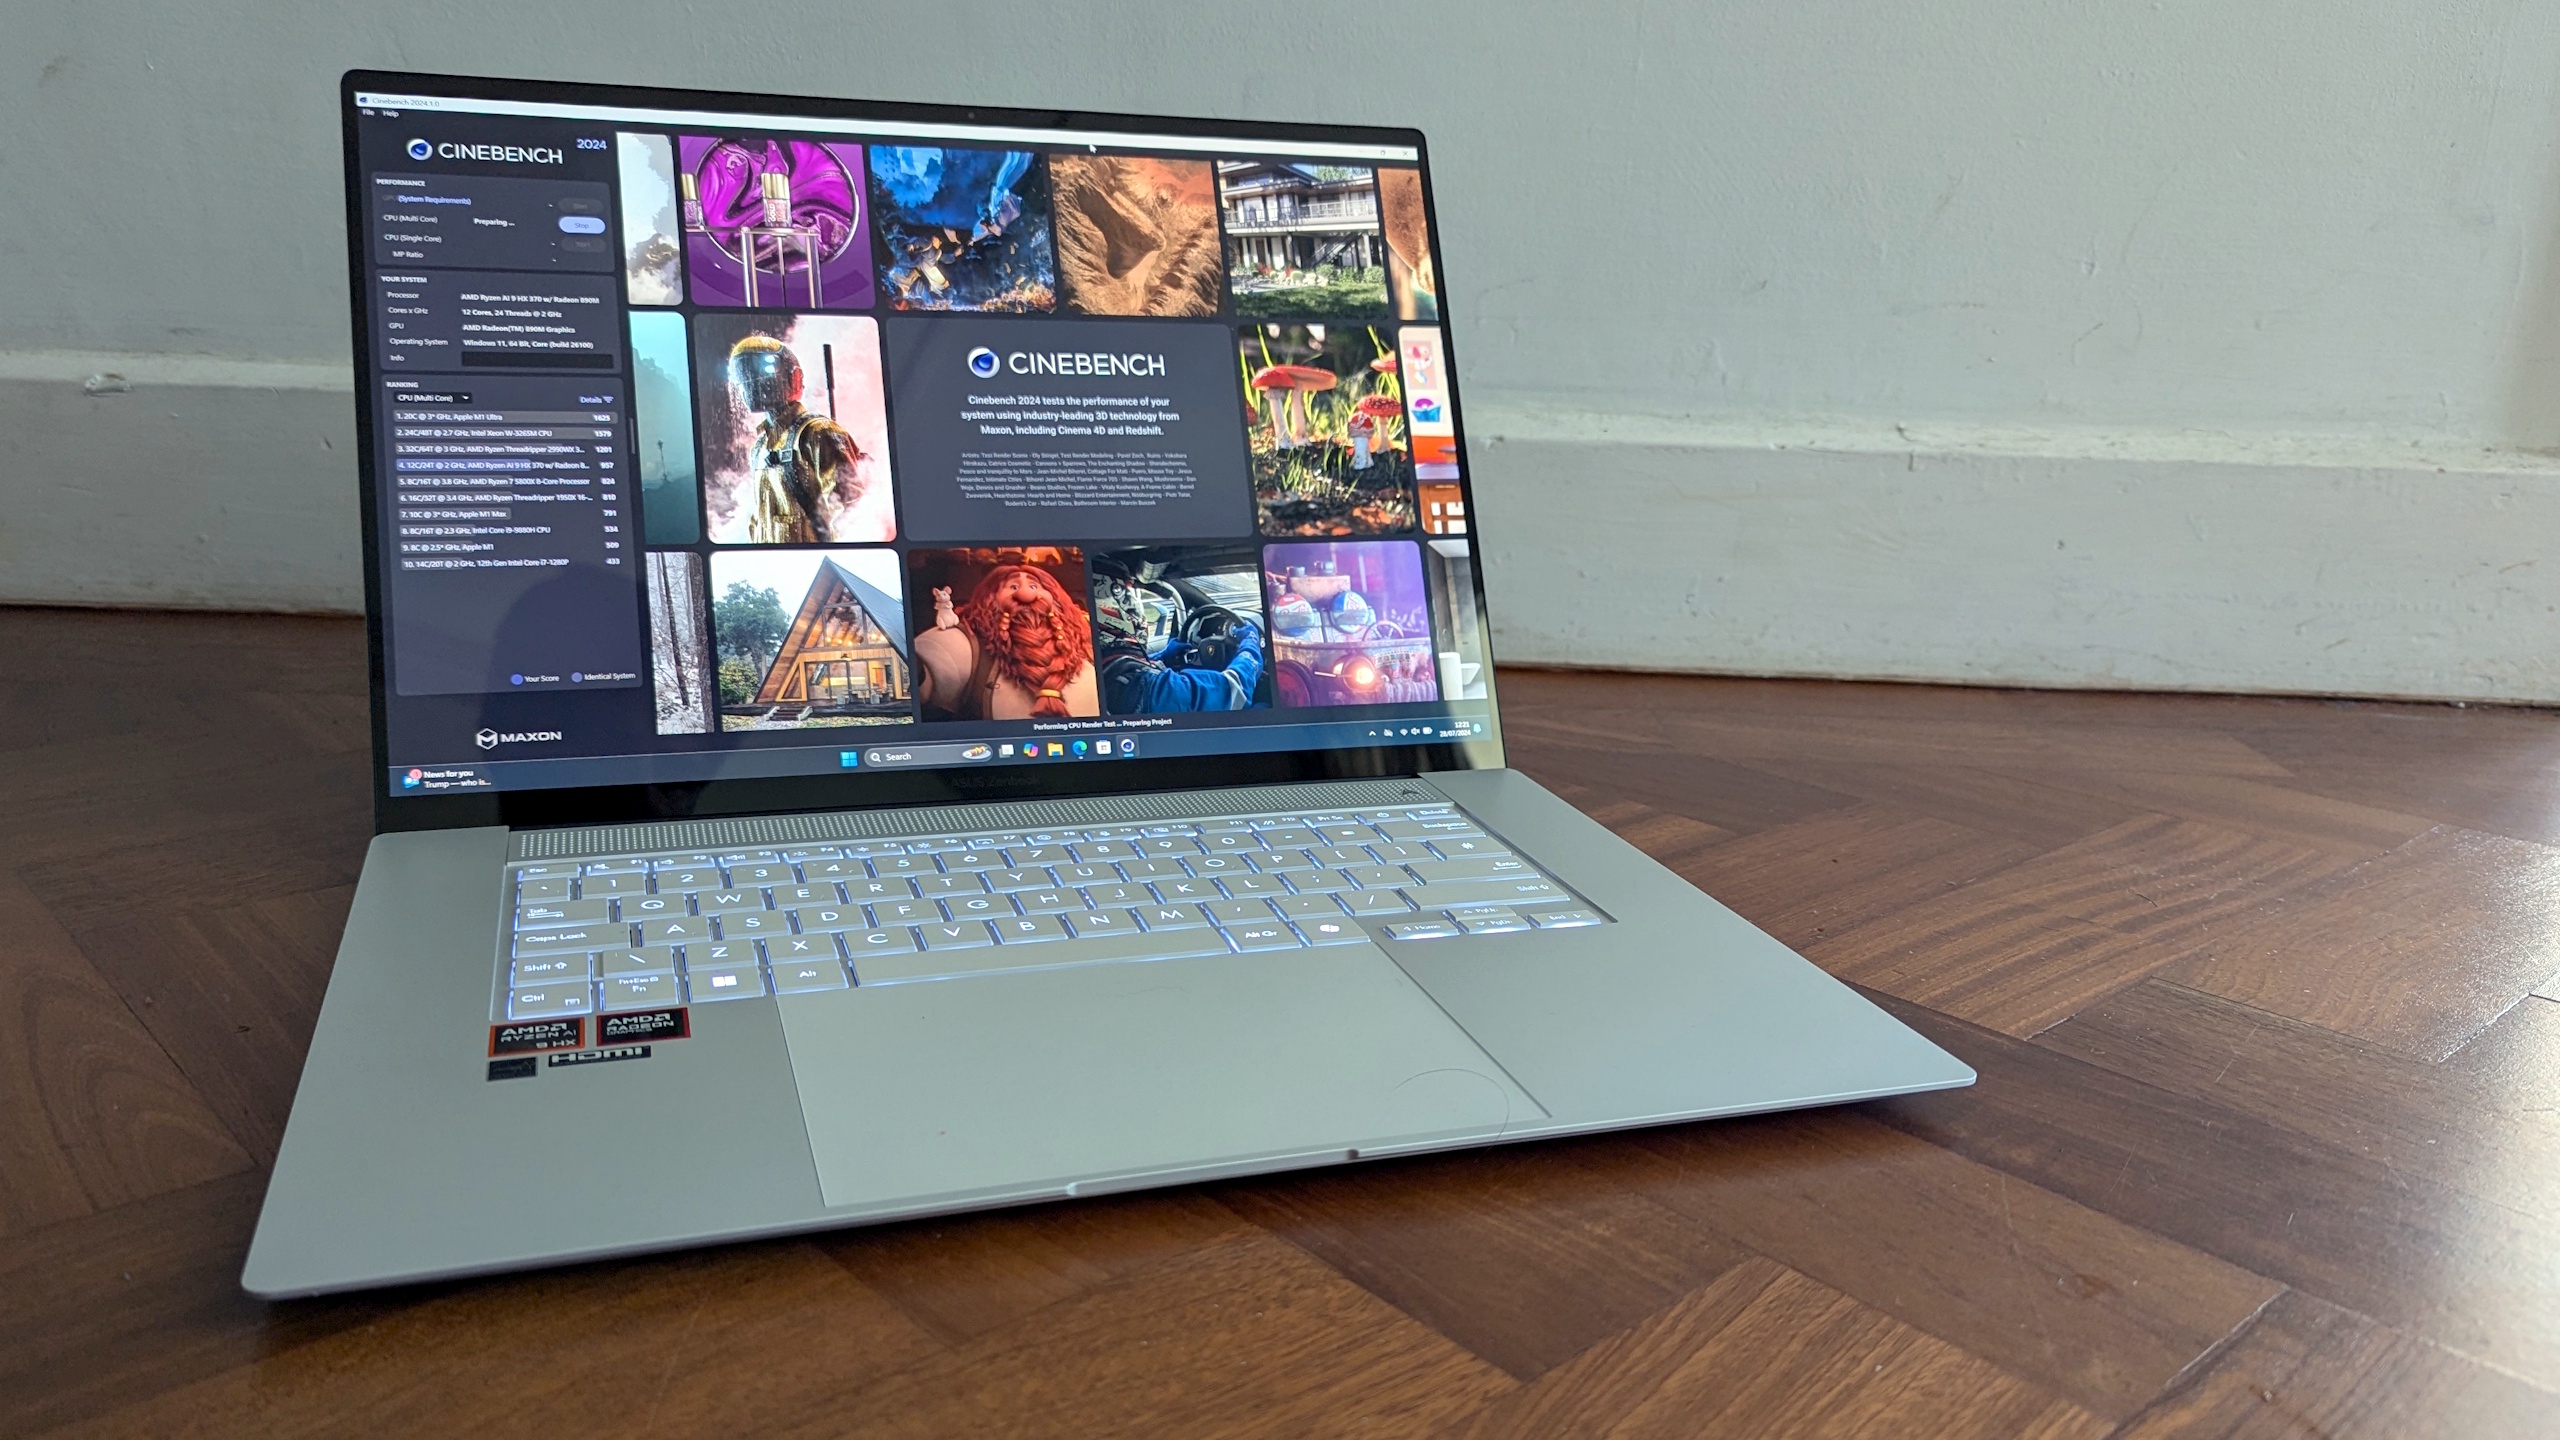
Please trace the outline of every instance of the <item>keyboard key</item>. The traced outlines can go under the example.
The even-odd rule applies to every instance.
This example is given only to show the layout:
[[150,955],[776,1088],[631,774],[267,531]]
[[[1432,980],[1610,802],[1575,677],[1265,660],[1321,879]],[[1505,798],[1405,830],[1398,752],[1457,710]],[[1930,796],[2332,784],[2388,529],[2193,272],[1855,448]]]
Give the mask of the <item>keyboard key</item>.
[[760,890],[733,890],[705,891],[696,896],[697,913],[706,916],[741,911],[761,910],[766,908],[765,898]]
[[759,888],[769,886],[795,884],[799,878],[790,867],[779,862],[729,867],[729,886],[740,888]]
[[1122,879],[1116,867],[1109,864],[1085,864],[1081,865],[1051,867],[1052,873],[1060,885],[1081,886],[1092,884],[1116,884]]
[[1006,944],[1036,943],[1069,939],[1068,932],[1055,914],[1021,916],[994,922],[993,928],[999,941]]
[[1321,946],[1334,944],[1365,943],[1368,939],[1367,933],[1351,921],[1339,919],[1301,918],[1294,923],[1311,945]]
[[648,889],[647,877],[634,873],[626,874],[587,875],[578,882],[580,898],[604,898],[613,896],[642,893]]
[[971,849],[946,853],[943,857],[945,872],[976,872],[1006,867],[1006,862],[999,849]]
[[588,1014],[593,1010],[592,987],[582,980],[512,990],[507,1001],[508,1020],[518,1021]]
[[1229,897],[1239,898],[1286,895],[1290,892],[1286,884],[1275,878],[1250,874],[1221,876],[1217,882]]
[[1366,847],[1380,864],[1399,865],[1413,861],[1435,861],[1440,859],[1422,844],[1377,843]]
[[661,894],[720,889],[727,883],[717,868],[701,867],[658,872],[655,876],[657,892]]
[[786,916],[780,911],[730,912],[719,917],[719,928],[723,939],[742,939],[789,933],[789,924]]
[[987,889],[979,873],[965,872],[916,877],[914,882],[918,893],[928,899],[961,894],[983,894]]
[[1261,837],[1249,831],[1235,832],[1203,835],[1201,843],[1210,853],[1246,851],[1257,851],[1263,848],[1264,843]]
[[598,957],[601,974],[608,979],[656,975],[673,975],[678,970],[678,953],[673,947],[653,946],[644,948],[627,948],[602,952]]
[[1380,821],[1376,827],[1382,836],[1391,841],[1427,840],[1445,835],[1456,836],[1482,834],[1471,821],[1460,815],[1446,814],[1434,818]]
[[868,878],[868,869],[861,860],[845,858],[805,862],[799,867],[802,879],[809,882],[855,880]]
[[1341,894],[1336,897],[1346,910],[1354,916],[1370,916],[1408,913],[1414,908],[1400,892],[1392,890],[1373,890]]
[[1535,867],[1515,856],[1506,855],[1453,861],[1422,861],[1407,866],[1424,884],[1472,881],[1518,877],[1539,877]]
[[1370,864],[1349,866],[1343,872],[1350,880],[1363,889],[1392,889],[1415,883],[1400,867]]
[[914,899],[918,893],[914,881],[901,877],[893,877],[888,879],[858,880],[847,880],[842,887],[848,902],[866,904],[876,901]]
[[1529,918],[1539,929],[1576,928],[1601,924],[1605,921],[1599,914],[1586,908],[1533,912]]
[[1507,905],[1487,903],[1450,908],[1444,912],[1447,918],[1464,926],[1469,920],[1512,917],[1518,913]]
[[1471,882],[1448,882],[1422,887],[1407,887],[1407,893],[1416,899],[1417,908],[1442,908],[1465,904],[1510,903],[1537,900],[1570,900],[1565,892],[1542,876],[1523,879],[1500,879]]
[[790,912],[797,929],[803,934],[835,933],[868,927],[870,923],[859,906],[815,906],[806,907]]
[[766,993],[762,970],[751,967],[710,970],[687,970],[686,985],[689,997],[695,1003],[759,997]]
[[1515,914],[1480,915],[1457,922],[1467,934],[1504,933],[1531,929],[1530,921]]
[[1389,938],[1402,941],[1453,937],[1461,933],[1459,927],[1445,920],[1432,919],[1387,924],[1383,929]]
[[952,897],[941,904],[949,920],[986,920],[1010,917],[1018,913],[1010,896],[978,894]]
[[822,905],[840,903],[844,898],[839,887],[831,884],[777,887],[769,893],[775,908],[792,908],[805,905]]
[[584,952],[616,947],[629,943],[629,928],[619,924],[596,924],[534,931],[517,931],[513,937],[512,953],[516,956],[575,950]]
[[1298,872],[1288,872],[1287,881],[1299,894],[1334,893],[1363,889],[1341,871],[1328,869]]
[[1282,917],[1294,920],[1309,918],[1341,918],[1345,913],[1335,897],[1329,894],[1276,896],[1269,901]]
[[1160,903],[1172,903],[1184,901],[1202,901],[1221,898],[1212,881],[1186,878],[1179,880],[1159,880],[1148,886]]
[[874,926],[883,928],[904,924],[928,923],[944,918],[933,903],[920,900],[899,900],[868,905]]
[[1152,837],[1134,842],[1142,854],[1156,858],[1197,855],[1203,853],[1203,847],[1197,841],[1182,837]]
[[593,972],[594,956],[583,951],[513,959],[510,968],[510,984],[513,989],[587,978]]
[[605,923],[612,920],[610,899],[551,901],[520,905],[515,912],[514,928],[519,930],[556,928],[561,926]]
[[1339,822],[1313,825],[1313,829],[1329,843],[1337,845],[1357,845],[1380,838],[1369,825],[1353,822]]
[[984,877],[988,888],[998,892],[1009,892],[1052,888],[1056,883],[1045,868],[1013,868],[986,872]]
[[1143,881],[1161,878],[1189,878],[1189,873],[1176,861],[1160,859],[1124,861],[1120,867],[1123,874],[1130,881]]
[[815,935],[779,936],[766,939],[762,943],[765,959],[772,965],[821,959],[833,959],[837,954],[833,935]]
[[682,1003],[678,980],[670,973],[609,978],[602,983],[602,1010],[609,1012],[667,1006]]
[[686,970],[750,967],[757,963],[758,958],[752,941],[708,941],[689,944],[682,949]]
[[1222,926],[1268,922],[1274,918],[1274,912],[1269,901],[1261,899],[1222,900],[1209,903],[1204,907],[1212,919]]
[[1428,848],[1441,858],[1453,860],[1507,855],[1511,853],[1501,842],[1483,834],[1465,837],[1438,837],[1429,842]]
[[571,898],[572,879],[564,878],[531,878],[520,880],[517,887],[517,896],[519,903],[543,900],[565,900]]
[[775,964],[771,971],[772,988],[777,995],[810,993],[848,988],[849,983],[846,970],[842,963],[831,958],[821,961]]
[[1077,938],[1087,938],[1098,935],[1137,933],[1141,928],[1134,914],[1124,908],[1070,913],[1061,917]]
[[681,944],[709,939],[711,932],[710,920],[698,917],[667,916],[648,919],[637,925],[641,945]]
[[1304,849],[1285,849],[1267,852],[1255,857],[1255,862],[1263,873],[1272,874],[1287,872],[1300,872],[1319,868]]
[[1050,865],[1078,863],[1079,858],[1062,845],[1043,844],[1008,848],[1004,853],[1009,866],[1015,869],[1045,868]]
[[1024,914],[1059,914],[1086,908],[1083,898],[1073,889],[1047,889],[1043,890],[1019,892],[1011,898]]
[[925,925],[917,928],[927,950],[969,949],[994,945],[994,940],[985,923],[978,920]]
[[914,931],[906,927],[850,932],[842,937],[848,953],[855,958],[857,979],[860,977],[864,956],[911,952],[918,948]]
[[1152,897],[1140,887],[1126,884],[1097,884],[1086,887],[1083,892],[1091,908],[1128,908],[1150,903]]
[[1172,906],[1147,906],[1138,908],[1134,912],[1149,931],[1191,930],[1209,927],[1209,921],[1197,906],[1176,905]]
[[618,902],[621,919],[626,922],[636,922],[663,915],[682,916],[690,913],[689,897],[682,893],[666,894],[626,896]]
[[1137,858],[1140,853],[1136,845],[1127,840],[1096,840],[1078,844],[1073,847],[1079,860],[1088,864],[1099,861]]
[[1262,844],[1273,849],[1297,848],[1301,849],[1326,844],[1325,840],[1313,830],[1302,826],[1292,825],[1284,827],[1266,830],[1261,833]]
[[874,855],[869,861],[874,877],[886,878],[895,875],[915,875],[938,873],[938,867],[932,855],[900,854]]
[[1306,944],[1287,924],[1275,922],[1260,924],[1227,926],[1225,932],[1237,952],[1254,952],[1302,947]]

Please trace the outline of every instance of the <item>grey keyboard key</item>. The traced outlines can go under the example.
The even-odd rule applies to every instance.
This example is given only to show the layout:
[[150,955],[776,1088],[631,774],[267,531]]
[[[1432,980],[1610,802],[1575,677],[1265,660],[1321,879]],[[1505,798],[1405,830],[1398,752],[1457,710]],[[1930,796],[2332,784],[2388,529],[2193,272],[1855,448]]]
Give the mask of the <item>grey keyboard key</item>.
[[1300,872],[1319,868],[1306,851],[1298,849],[1286,849],[1267,852],[1255,857],[1257,866],[1263,873],[1270,874],[1289,872]]
[[612,921],[611,900],[597,899],[537,902],[518,906],[514,919],[514,929],[547,929],[570,925],[596,924]]
[[1041,844],[1009,848],[1004,852],[1009,866],[1015,869],[1041,869],[1054,864],[1079,864],[1079,858],[1062,845]]
[[1515,914],[1503,915],[1480,915],[1458,921],[1463,930],[1469,934],[1503,933],[1528,930],[1532,927],[1529,921]]
[[931,902],[919,900],[897,900],[868,905],[874,926],[887,927],[898,925],[929,923],[943,918],[938,908]]
[[842,887],[849,902],[858,903],[912,899],[918,895],[914,882],[903,877],[893,877],[886,879],[864,880],[846,880]]
[[668,1006],[681,1003],[680,984],[672,974],[612,977],[602,982],[602,1010],[607,1012]]
[[1087,886],[1083,892],[1091,908],[1129,908],[1150,903],[1153,897],[1138,886],[1106,883]]
[[572,952],[513,959],[510,968],[510,988],[519,988],[586,978],[592,974],[594,955],[584,952]]
[[1000,942],[1006,944],[1037,943],[1069,939],[1068,932],[1055,914],[1016,917],[994,922],[993,928]]
[[790,867],[779,862],[729,867],[729,885],[736,888],[759,888],[780,885],[787,886],[797,883],[798,877]]
[[750,967],[759,961],[752,941],[703,941],[689,944],[682,949],[686,970]]
[[1503,904],[1486,903],[1449,908],[1445,912],[1446,918],[1462,925],[1472,920],[1515,917],[1517,913],[1511,906]]
[[1106,863],[1050,867],[1059,884],[1073,886],[1120,883],[1122,877],[1115,866]]
[[841,962],[831,958],[820,961],[798,962],[774,964],[771,969],[771,981],[774,992],[778,995],[810,993],[848,988],[849,983],[845,967]]
[[1511,853],[1504,844],[1488,836],[1477,835],[1465,837],[1438,837],[1429,842],[1429,848],[1441,858],[1453,860],[1507,855]]
[[556,878],[531,878],[520,880],[517,887],[517,898],[520,903],[541,900],[563,900],[571,898],[572,880],[566,877]]
[[1050,969],[1091,964],[1165,960],[1228,955],[1229,948],[1216,929],[1205,929],[1102,936],[1043,944],[1011,945],[947,953],[929,949],[923,953],[856,960],[857,977],[863,986],[949,979],[1027,969]]
[[917,930],[927,950],[957,950],[992,946],[995,942],[985,923],[980,920],[922,925]]
[[1005,867],[1006,862],[1000,849],[990,848],[970,848],[943,854],[942,861],[945,871],[952,873],[971,873]]
[[683,893],[625,896],[618,902],[622,921],[639,922],[658,916],[682,916],[690,913],[689,897]]
[[629,944],[629,928],[619,924],[593,924],[534,931],[518,931],[513,935],[512,955],[519,956],[565,951],[592,951]]
[[1275,921],[1261,924],[1226,926],[1225,933],[1238,952],[1253,952],[1304,947],[1305,943],[1287,924]]
[[1468,904],[1511,903],[1538,900],[1565,900],[1570,898],[1562,889],[1542,877],[1499,879],[1465,882],[1449,882],[1422,887],[1408,887],[1407,893],[1416,900],[1418,908],[1443,908]]
[[1375,843],[1367,848],[1380,864],[1399,865],[1415,861],[1436,861],[1440,858],[1422,844]]
[[1355,891],[1362,888],[1341,871],[1329,869],[1287,873],[1288,882],[1299,894],[1310,894]]
[[1229,875],[1219,877],[1218,884],[1230,898],[1238,898],[1278,896],[1291,893],[1287,885],[1276,878],[1257,875]]
[[915,875],[938,873],[938,867],[931,854],[883,854],[871,857],[870,864],[874,876],[884,878],[894,875]]
[[711,938],[711,926],[708,918],[669,916],[646,919],[636,926],[642,945],[682,944]]
[[1357,885],[1364,889],[1387,889],[1401,887],[1415,882],[1400,867],[1371,864],[1346,867],[1343,873]]
[[1086,908],[1083,898],[1073,889],[1047,889],[1016,893],[1012,898],[1024,914],[1059,914]]
[[729,912],[719,917],[720,933],[724,939],[754,938],[789,933],[788,918],[780,911]]
[[1432,818],[1403,820],[1391,819],[1380,821],[1376,827],[1382,836],[1391,841],[1426,840],[1445,835],[1465,835],[1481,833],[1473,823],[1462,816],[1450,814]]
[[1149,887],[1160,903],[1197,902],[1221,898],[1212,881],[1205,879],[1184,878],[1179,880],[1166,879],[1153,882]]
[[1380,838],[1375,830],[1368,825],[1355,822],[1333,822],[1309,826],[1329,843],[1339,845],[1357,845]]
[[1346,919],[1329,919],[1317,917],[1308,917],[1295,920],[1296,927],[1313,946],[1366,942],[1369,937],[1358,925]]
[[847,951],[854,959],[857,977],[861,976],[866,956],[905,953],[918,949],[914,931],[906,926],[887,929],[847,932],[842,938]]
[[1604,924],[1604,918],[1597,913],[1586,908],[1534,912],[1529,917],[1539,929],[1572,928]]
[[1188,878],[1189,874],[1177,861],[1161,859],[1148,859],[1123,862],[1120,868],[1129,881],[1142,881],[1160,878]]
[[761,942],[765,958],[770,965],[835,958],[837,953],[834,936],[830,934],[790,935],[769,938]]
[[1000,892],[1008,892],[1052,888],[1056,883],[1045,868],[1012,868],[986,872],[984,877],[989,889]]
[[1533,865],[1515,856],[1506,855],[1453,861],[1422,861],[1407,866],[1424,884],[1512,878],[1542,878]]
[[1087,863],[1134,858],[1140,854],[1136,845],[1130,841],[1113,839],[1083,842],[1073,847],[1079,860]]
[[1216,877],[1256,873],[1249,859],[1245,855],[1220,853],[1194,857],[1185,862],[1195,876]]
[[702,892],[695,897],[697,913],[705,916],[741,911],[761,910],[767,908],[764,894],[758,889],[731,889]]
[[1415,907],[1401,894],[1395,890],[1347,892],[1336,897],[1347,911],[1354,916],[1370,916],[1408,913]]
[[653,946],[645,948],[627,948],[601,952],[598,958],[602,975],[609,979],[663,974],[672,975],[678,970],[678,953],[673,947]]
[[718,869],[711,867],[691,867],[659,872],[654,876],[658,893],[684,892],[719,889],[725,886],[726,881]]
[[1309,847],[1307,854],[1320,865],[1332,868],[1373,863],[1373,858],[1363,847],[1327,844]]
[[869,874],[867,866],[860,860],[847,858],[808,861],[799,866],[802,879],[812,882],[824,880],[833,881],[857,880],[867,878]]
[[1443,919],[1430,919],[1386,924],[1384,930],[1389,938],[1397,940],[1415,940],[1453,937],[1461,933],[1459,927]]
[[579,893],[581,898],[598,898],[641,893],[648,889],[647,878],[639,873],[588,875],[579,880]]
[[507,1019],[518,1021],[588,1014],[593,1010],[592,988],[584,979],[571,982],[559,982],[510,991],[507,1003]]
[[1202,837],[1202,845],[1212,853],[1227,851],[1259,851],[1265,844],[1259,836],[1249,831],[1235,832],[1207,834]]
[[1222,926],[1232,927],[1236,925],[1271,921],[1275,915],[1269,901],[1261,899],[1239,900],[1222,900],[1209,903],[1204,907],[1212,918]]
[[928,899],[961,894],[983,894],[987,890],[982,877],[974,872],[958,873],[916,877],[916,887],[919,894]]
[[1001,895],[981,894],[951,897],[941,903],[948,920],[987,920],[1010,917],[1018,913],[1011,897]]
[[1189,930],[1209,927],[1209,921],[1197,906],[1187,905],[1142,906],[1133,911],[1149,931]]
[[510,874],[517,881],[534,879],[572,877],[579,873],[581,867],[573,862],[527,864],[514,867]]
[[1126,909],[1109,909],[1070,913],[1061,917],[1077,938],[1088,938],[1099,935],[1138,933],[1141,928],[1134,914]]
[[1262,831],[1261,839],[1264,845],[1275,849],[1288,848],[1303,848],[1324,845],[1326,841],[1311,829],[1296,825]]
[[775,887],[770,893],[770,897],[776,908],[793,908],[806,905],[821,905],[841,903],[844,898],[838,886],[831,884]]
[[1276,896],[1268,902],[1283,916],[1293,920],[1316,917],[1329,918],[1342,918],[1345,912],[1334,896],[1327,894]]
[[791,912],[798,930],[803,934],[832,933],[869,927],[870,922],[858,905],[805,907]]
[[759,997],[766,993],[762,970],[750,967],[707,970],[687,969],[686,986],[690,999],[696,1003]]

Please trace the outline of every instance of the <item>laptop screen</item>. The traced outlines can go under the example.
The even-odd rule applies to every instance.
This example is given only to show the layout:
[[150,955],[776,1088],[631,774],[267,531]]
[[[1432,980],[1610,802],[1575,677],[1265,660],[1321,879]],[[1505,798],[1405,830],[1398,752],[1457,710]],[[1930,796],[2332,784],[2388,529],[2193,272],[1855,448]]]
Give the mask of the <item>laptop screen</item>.
[[1460,744],[1489,736],[1491,679],[1426,182],[1418,145],[1287,132],[1053,128],[810,103],[808,112],[593,103],[594,93],[511,85],[468,95],[357,89],[350,124],[373,572],[388,797],[1004,767],[1093,767],[1171,758]]

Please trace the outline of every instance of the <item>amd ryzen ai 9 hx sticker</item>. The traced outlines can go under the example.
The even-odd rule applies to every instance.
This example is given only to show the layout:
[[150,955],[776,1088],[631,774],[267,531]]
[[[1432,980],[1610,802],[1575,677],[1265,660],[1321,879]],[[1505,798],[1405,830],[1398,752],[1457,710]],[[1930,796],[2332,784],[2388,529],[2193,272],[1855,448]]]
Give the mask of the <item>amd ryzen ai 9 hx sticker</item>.
[[493,1056],[550,1050],[583,1048],[585,1033],[584,1018],[573,1017],[501,1024],[492,1027],[489,1053]]

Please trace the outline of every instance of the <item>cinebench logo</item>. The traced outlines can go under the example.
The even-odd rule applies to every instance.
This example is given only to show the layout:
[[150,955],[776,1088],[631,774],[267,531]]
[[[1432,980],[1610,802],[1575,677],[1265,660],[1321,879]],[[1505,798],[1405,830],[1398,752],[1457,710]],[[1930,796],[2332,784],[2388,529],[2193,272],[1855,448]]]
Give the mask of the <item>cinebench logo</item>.
[[512,732],[499,732],[489,729],[482,729],[475,734],[474,741],[478,748],[491,750],[502,744],[556,742],[563,739],[563,732],[558,731]]

